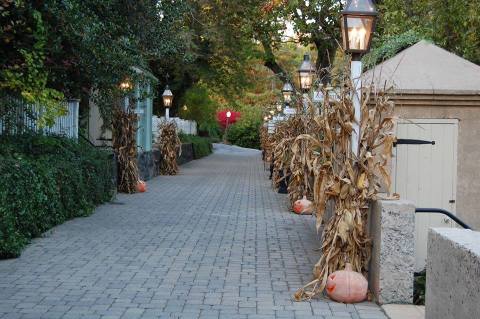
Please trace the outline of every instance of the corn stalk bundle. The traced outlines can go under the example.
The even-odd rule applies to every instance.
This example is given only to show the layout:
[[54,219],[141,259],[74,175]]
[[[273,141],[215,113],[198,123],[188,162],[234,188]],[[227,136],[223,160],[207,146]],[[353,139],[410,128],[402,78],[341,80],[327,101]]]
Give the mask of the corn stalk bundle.
[[260,129],[260,136],[261,148],[263,151],[263,160],[268,163],[272,161],[273,152],[272,149],[272,140],[268,131],[267,127],[262,126]]
[[394,124],[393,111],[394,104],[386,93],[373,93],[368,88],[364,88],[364,96],[361,108],[362,119],[360,125],[360,144],[358,158],[351,150],[351,138],[354,120],[354,109],[352,104],[353,84],[349,79],[340,86],[341,89],[337,99],[329,101],[328,92],[324,90],[325,98],[321,114],[315,118],[319,131],[312,134],[306,134],[297,138],[310,141],[309,146],[319,151],[321,160],[315,163],[314,201],[316,206],[317,230],[319,230],[328,201],[333,200],[335,208],[333,216],[327,223],[322,235],[322,254],[314,269],[314,280],[296,292],[294,296],[295,300],[307,300],[323,291],[330,273],[344,268],[346,262],[351,263],[355,271],[365,273],[370,254],[370,242],[366,232],[367,215],[370,202],[376,199],[382,186],[390,190],[390,179],[387,167],[390,158],[395,137],[392,133]]
[[182,144],[178,136],[176,124],[173,122],[164,122],[159,125],[159,136],[157,142],[158,147],[162,156],[162,160],[160,164],[160,173],[164,175],[176,175],[179,170],[177,162],[177,157],[181,155],[181,146]]
[[294,202],[304,196],[313,201],[313,190],[315,178],[315,169],[318,165],[317,162],[321,159],[320,154],[320,149],[317,143],[312,143],[312,139],[304,138],[315,132],[319,132],[319,128],[317,123],[314,118],[313,114],[300,115],[295,124],[297,125],[296,130],[297,135],[289,144],[291,155],[289,166],[290,176],[288,187],[289,198],[292,206]]
[[292,157],[291,147],[290,146],[296,137],[300,134],[297,130],[300,119],[300,116],[294,116],[283,122],[277,124],[275,131],[272,135],[273,163],[273,174],[272,178],[273,186],[277,190],[279,187],[281,182],[285,180],[289,180],[290,174],[290,165]]
[[130,110],[124,111],[120,108],[115,108],[113,112],[112,135],[112,142],[114,151],[117,157],[118,165],[118,191],[125,193],[135,193],[137,190],[137,184],[139,180],[139,175],[137,163],[136,127],[137,121],[137,115]]

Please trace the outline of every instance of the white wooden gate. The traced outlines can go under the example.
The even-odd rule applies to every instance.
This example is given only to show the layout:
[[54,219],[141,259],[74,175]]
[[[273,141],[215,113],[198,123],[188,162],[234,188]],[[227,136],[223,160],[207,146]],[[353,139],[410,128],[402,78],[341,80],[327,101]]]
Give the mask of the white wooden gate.
[[[402,198],[413,201],[417,207],[428,208],[442,208],[455,213],[457,166],[457,154],[458,120],[454,119],[415,119],[401,121],[397,126],[397,139],[413,139],[435,141],[434,145],[428,144],[418,145],[400,144],[394,149],[393,170],[393,180],[394,190]],[[428,227],[454,227],[453,222],[445,216],[437,214],[417,214],[415,229],[415,262],[416,272],[424,269],[426,264]]]

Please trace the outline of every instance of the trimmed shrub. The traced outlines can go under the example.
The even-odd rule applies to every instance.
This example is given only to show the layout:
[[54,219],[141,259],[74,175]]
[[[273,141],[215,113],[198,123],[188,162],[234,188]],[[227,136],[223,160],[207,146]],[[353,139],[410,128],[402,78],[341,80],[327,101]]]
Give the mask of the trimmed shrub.
[[191,143],[193,146],[194,159],[198,159],[209,155],[213,152],[213,148],[212,143],[211,143],[209,138],[208,138],[192,135],[182,134],[182,132],[179,136],[182,143]]
[[98,150],[84,142],[79,142],[61,137],[34,135],[24,135],[11,137],[0,136],[0,205],[0,258],[7,258],[19,256],[23,248],[31,238],[37,237],[52,227],[72,218],[89,215],[97,205],[111,199],[114,192],[112,158],[108,152]]
[[233,125],[228,127],[227,132],[227,140],[232,144],[242,147],[256,149],[260,149],[260,131],[261,121],[252,119],[253,120],[241,120],[237,123]]

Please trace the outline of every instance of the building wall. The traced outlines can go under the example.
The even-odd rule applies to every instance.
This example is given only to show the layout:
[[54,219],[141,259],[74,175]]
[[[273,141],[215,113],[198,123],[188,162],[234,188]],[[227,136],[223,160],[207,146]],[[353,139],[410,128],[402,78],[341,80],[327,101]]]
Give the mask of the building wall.
[[457,187],[456,210],[457,215],[468,224],[477,229],[480,229],[480,211],[478,203],[480,199],[480,101],[470,98],[463,100],[445,97],[441,100],[427,99],[422,96],[420,98],[412,97],[408,100],[404,97],[396,101],[395,112],[398,117],[405,119],[421,118],[430,119],[459,119],[459,125],[457,167]]
[[102,130],[103,120],[100,113],[98,106],[94,103],[90,102],[89,114],[88,131],[88,138],[90,142],[97,146],[111,145],[112,132],[109,130]]

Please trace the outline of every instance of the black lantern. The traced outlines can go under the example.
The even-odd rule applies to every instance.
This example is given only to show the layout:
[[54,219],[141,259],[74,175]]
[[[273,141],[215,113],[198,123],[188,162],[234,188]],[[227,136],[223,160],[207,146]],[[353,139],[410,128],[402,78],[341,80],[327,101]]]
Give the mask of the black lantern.
[[372,0],[349,0],[346,7],[342,12],[342,21],[341,25],[342,29],[343,45],[344,49],[346,52],[360,55],[369,52],[372,37],[375,27],[377,12]]
[[166,108],[170,108],[172,104],[173,100],[173,94],[171,90],[170,90],[168,85],[167,85],[163,93],[162,98],[163,96],[163,101],[164,105]]
[[282,90],[282,92],[285,103],[289,104],[291,102],[293,93],[293,87],[290,82],[286,82],[283,87]]
[[304,59],[298,71],[300,83],[300,86],[303,91],[307,91],[311,88],[313,81],[313,76],[315,72],[315,68],[311,62],[310,57],[307,53],[305,56],[304,54]]

